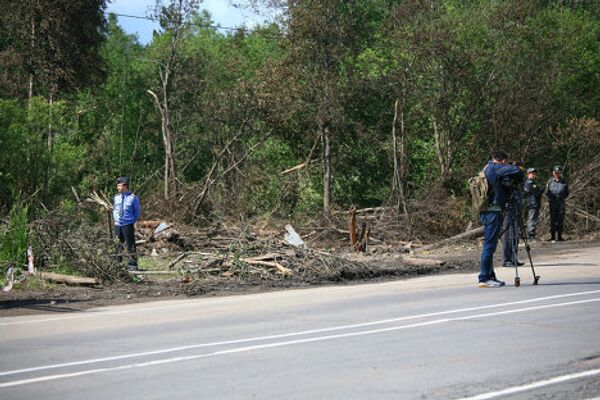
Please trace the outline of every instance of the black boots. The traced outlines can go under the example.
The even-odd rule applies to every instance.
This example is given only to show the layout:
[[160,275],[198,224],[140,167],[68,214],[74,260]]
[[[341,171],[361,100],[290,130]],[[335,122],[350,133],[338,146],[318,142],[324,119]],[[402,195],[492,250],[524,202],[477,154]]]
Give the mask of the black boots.
[[551,232],[551,236],[549,240],[551,241],[555,241],[555,240],[559,241],[563,241],[565,240],[562,234],[562,232],[558,232],[558,235],[556,235],[556,232]]

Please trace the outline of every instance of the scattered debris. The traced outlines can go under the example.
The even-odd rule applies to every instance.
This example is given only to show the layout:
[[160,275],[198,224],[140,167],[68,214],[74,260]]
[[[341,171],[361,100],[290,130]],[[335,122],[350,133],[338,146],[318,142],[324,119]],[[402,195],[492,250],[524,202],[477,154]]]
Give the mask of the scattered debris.
[[7,272],[6,277],[7,275],[7,285],[3,287],[3,292],[8,292],[11,290],[12,290],[14,282],[14,270],[12,265],[8,268]]
[[479,236],[483,234],[483,227],[479,227],[474,229],[473,229],[461,234],[453,236],[449,238],[421,247],[416,251],[421,252],[427,251],[454,243],[461,240],[470,239],[474,237]]
[[75,285],[98,285],[99,283],[98,279],[94,278],[87,277],[83,277],[71,275],[60,274],[51,272],[38,272],[34,275],[51,282],[68,284]]
[[284,237],[285,241],[291,245],[298,247],[306,247],[306,245],[299,235],[289,223],[285,228],[287,232]]

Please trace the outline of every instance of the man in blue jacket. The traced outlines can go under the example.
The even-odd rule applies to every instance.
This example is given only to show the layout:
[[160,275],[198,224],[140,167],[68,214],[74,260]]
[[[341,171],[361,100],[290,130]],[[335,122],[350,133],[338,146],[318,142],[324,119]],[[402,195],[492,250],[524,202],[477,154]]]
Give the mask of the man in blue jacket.
[[478,277],[479,281],[479,287],[484,288],[497,288],[505,285],[505,282],[497,280],[493,266],[493,257],[496,249],[499,236],[501,232],[503,220],[503,212],[505,211],[508,198],[517,182],[521,180],[522,176],[522,171],[517,165],[508,165],[508,158],[507,154],[501,151],[497,151],[492,154],[492,160],[488,162],[484,169],[484,173],[488,182],[488,207],[484,211],[480,213],[480,221],[484,228],[484,242],[481,255],[480,273]]
[[[119,253],[123,252],[125,246],[129,255],[128,264],[129,270],[137,270],[137,261],[134,224],[139,219],[141,211],[140,204],[138,198],[129,191],[129,178],[124,176],[117,179],[117,189],[118,193],[114,198],[113,216],[115,228],[115,234],[118,238],[121,244]],[[118,255],[118,261],[122,260],[121,255]]]

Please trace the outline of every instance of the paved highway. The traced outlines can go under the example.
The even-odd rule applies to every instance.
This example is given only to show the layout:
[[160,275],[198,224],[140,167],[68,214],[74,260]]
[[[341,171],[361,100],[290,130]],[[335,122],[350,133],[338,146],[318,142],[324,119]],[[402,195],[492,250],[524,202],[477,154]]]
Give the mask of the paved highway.
[[532,286],[530,270],[522,269],[522,287],[512,287],[514,270],[498,267],[499,278],[507,280],[508,287],[496,289],[478,289],[475,274],[436,276],[374,284],[328,287],[229,297],[176,300],[95,309],[69,314],[44,314],[0,318],[0,399],[331,399],[588,399],[600,397],[600,248],[566,250],[549,258],[536,256],[538,274],[542,277],[538,286]]

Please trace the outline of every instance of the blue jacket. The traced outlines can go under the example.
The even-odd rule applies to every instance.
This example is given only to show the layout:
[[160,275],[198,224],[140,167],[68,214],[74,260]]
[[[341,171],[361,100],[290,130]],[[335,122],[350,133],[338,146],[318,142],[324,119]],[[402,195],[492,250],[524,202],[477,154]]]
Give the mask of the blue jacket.
[[[141,212],[140,204],[138,198],[133,194],[129,192],[125,192],[127,193],[115,195],[113,212],[114,224],[117,226],[121,226],[133,224],[139,219]],[[123,207],[121,208],[122,203]]]
[[488,201],[489,206],[497,206],[498,211],[504,210],[507,201],[506,190],[503,186],[502,182],[506,182],[512,179],[519,180],[522,176],[522,172],[518,166],[513,165],[496,163],[489,161],[483,170],[489,184]]

